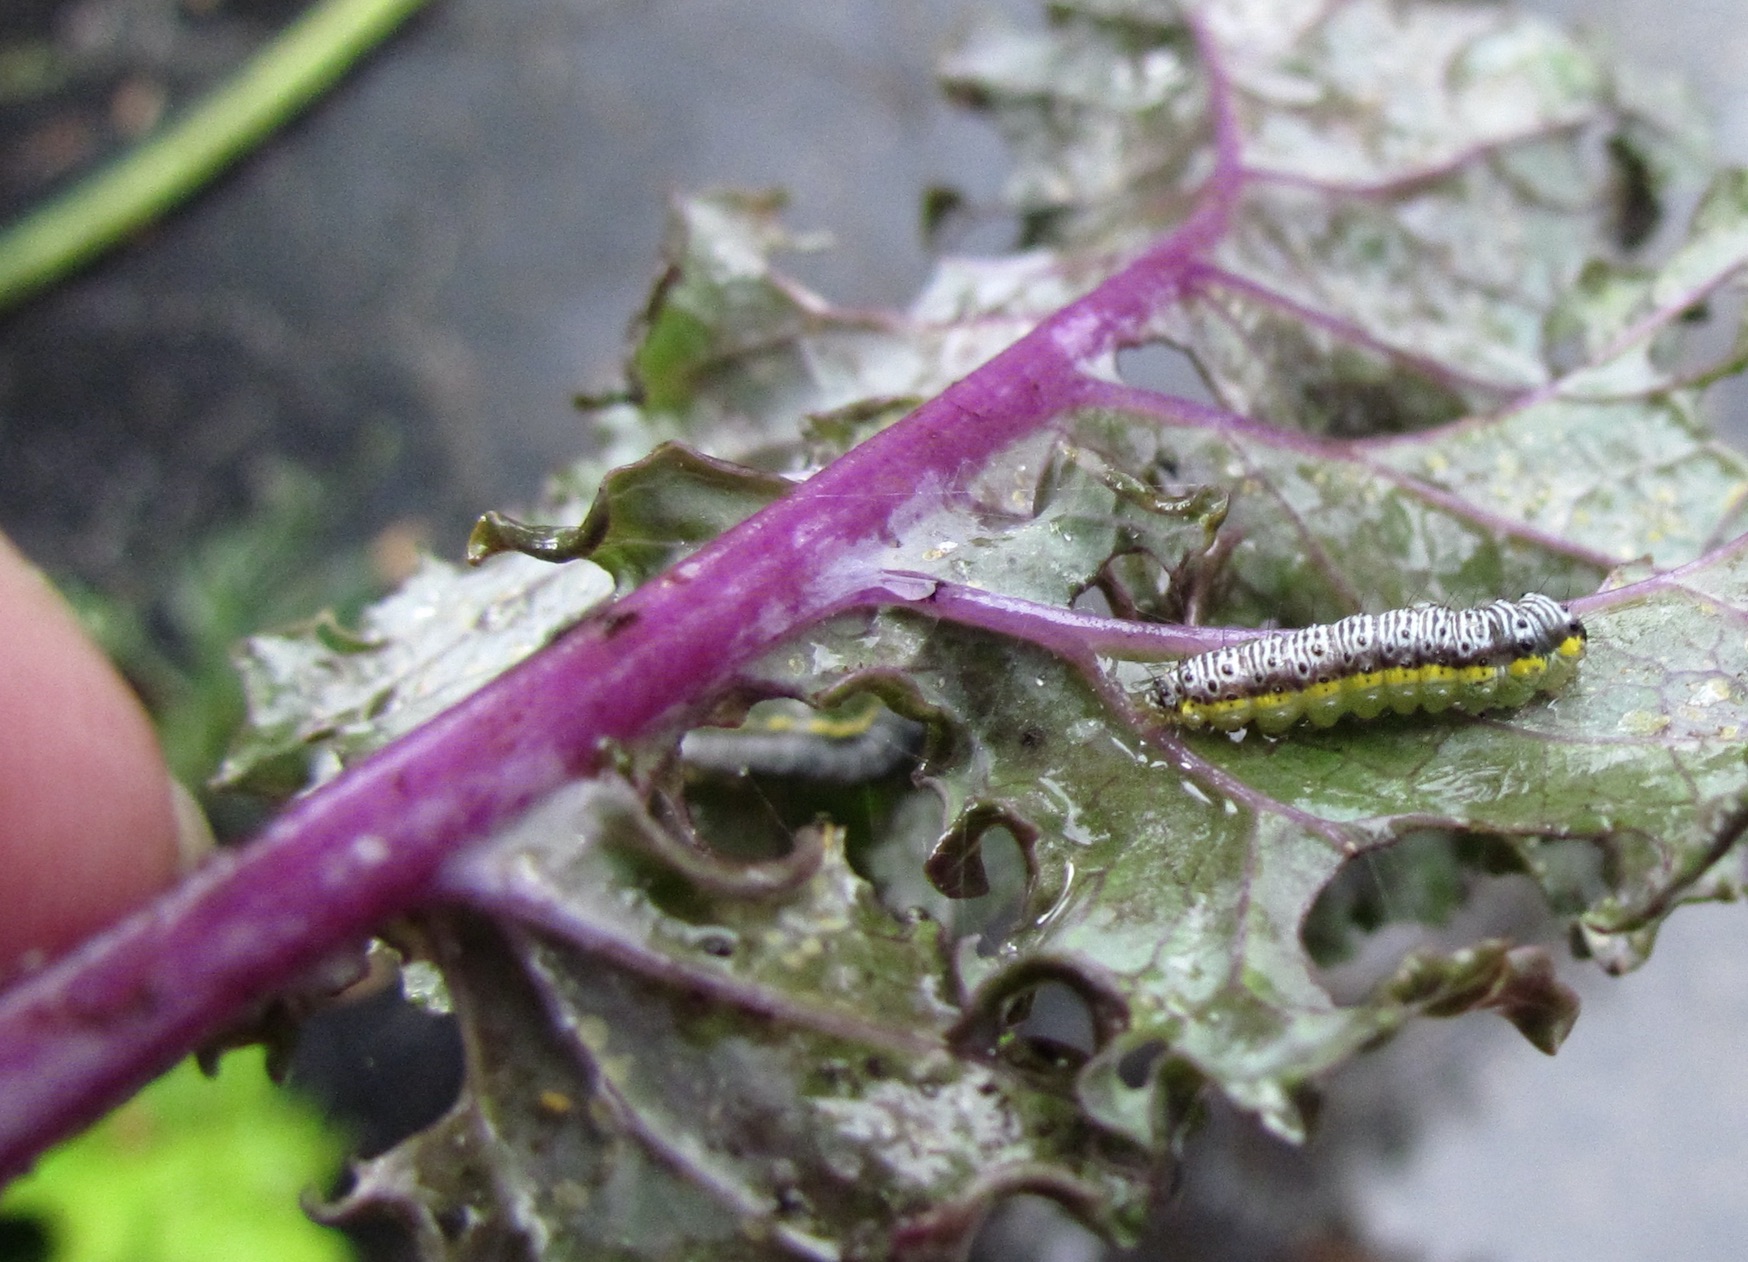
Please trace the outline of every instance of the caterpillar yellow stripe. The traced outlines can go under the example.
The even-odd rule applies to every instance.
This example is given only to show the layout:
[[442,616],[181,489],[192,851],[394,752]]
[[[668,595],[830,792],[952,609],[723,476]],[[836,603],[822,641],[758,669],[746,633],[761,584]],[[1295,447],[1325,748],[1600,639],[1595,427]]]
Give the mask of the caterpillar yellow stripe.
[[833,713],[817,711],[796,700],[762,702],[739,728],[694,728],[681,741],[681,757],[689,769],[726,776],[765,775],[838,784],[864,783],[914,766],[921,755],[926,735],[923,725],[896,714],[866,694]]
[[1570,608],[1544,595],[1531,592],[1518,601],[1499,600],[1468,610],[1424,605],[1268,635],[1192,657],[1160,670],[1152,684],[1152,696],[1168,721],[1185,729],[1233,732],[1252,725],[1268,735],[1284,732],[1302,720],[1324,728],[1349,715],[1366,720],[1384,713],[1438,712],[1452,708],[1468,713],[1523,705],[1538,693],[1556,693],[1572,679],[1586,650],[1587,630]]

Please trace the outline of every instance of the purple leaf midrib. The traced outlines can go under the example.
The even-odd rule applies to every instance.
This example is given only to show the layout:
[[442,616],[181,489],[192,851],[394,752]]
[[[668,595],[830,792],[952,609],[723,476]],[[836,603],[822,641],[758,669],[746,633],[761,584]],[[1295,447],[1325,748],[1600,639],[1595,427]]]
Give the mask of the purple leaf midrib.
[[0,996],[0,1181],[20,1173],[36,1153],[92,1119],[273,993],[426,898],[442,862],[470,842],[488,836],[553,788],[594,768],[603,740],[631,740],[700,706],[741,664],[836,611],[889,600],[873,563],[862,571],[842,559],[859,548],[874,556],[893,516],[927,483],[954,488],[1000,451],[1073,403],[1084,379],[1080,365],[1134,337],[1156,305],[1171,298],[1190,264],[1223,236],[1241,181],[1223,80],[1203,41],[1219,159],[1190,219],[1151,250],[899,423],[850,452],[791,493],[666,572],[455,706],[292,804],[248,847],[224,855],[150,906]]

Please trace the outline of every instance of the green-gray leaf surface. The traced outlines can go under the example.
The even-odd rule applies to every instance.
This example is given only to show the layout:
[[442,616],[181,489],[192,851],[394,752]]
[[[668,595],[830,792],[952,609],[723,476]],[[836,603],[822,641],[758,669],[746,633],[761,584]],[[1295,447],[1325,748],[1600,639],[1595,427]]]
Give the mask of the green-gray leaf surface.
[[[1159,0],[1056,4],[1047,30],[989,35],[950,63],[955,95],[994,114],[1021,154],[1011,191],[1028,249],[1003,260],[949,263],[908,314],[845,313],[783,278],[770,259],[786,238],[767,199],[719,195],[680,207],[624,398],[599,410],[606,448],[627,457],[679,437],[713,460],[674,449],[616,476],[591,463],[559,477],[552,516],[574,522],[600,486],[600,554],[622,586],[649,578],[853,441],[891,422],[1113,270],[1183,213],[1209,165],[1210,99],[1225,92],[1247,178],[1230,227],[1143,330],[1189,355],[1212,397],[1192,401],[1125,384],[1102,363],[1073,408],[951,493],[920,484],[871,569],[905,592],[955,590],[1050,611],[1240,626],[1297,625],[1429,599],[1464,604],[1536,589],[1581,602],[1591,654],[1562,695],[1484,717],[1394,717],[1270,739],[1178,734],[1148,707],[1141,651],[1053,652],[1007,623],[965,626],[905,607],[842,614],[749,668],[724,715],[774,694],[830,703],[866,691],[934,733],[925,755],[864,785],[823,787],[777,771],[725,785],[679,762],[676,730],[615,750],[613,775],[545,806],[454,868],[444,894],[467,909],[427,928],[471,1040],[471,1086],[450,1119],[367,1166],[345,1210],[394,1205],[434,1257],[923,1257],[952,1252],[997,1197],[1030,1188],[1123,1235],[1201,1085],[1210,1084],[1287,1136],[1303,1134],[1300,1087],[1413,1017],[1493,1008],[1552,1051],[1576,1013],[1543,952],[1504,941],[1409,960],[1357,1003],[1334,1002],[1302,937],[1317,897],[1347,862],[1409,838],[1480,835],[1543,885],[1585,948],[1614,970],[1642,961],[1662,918],[1685,898],[1734,896],[1739,879],[1720,864],[1748,820],[1748,561],[1740,541],[1748,463],[1710,438],[1699,389],[1742,355],[1687,345],[1701,312],[1748,267],[1748,202],[1739,172],[1704,179],[1690,124],[1554,29],[1487,4],[1225,0],[1196,7],[1226,76],[1211,81],[1177,9]],[[256,647],[257,762],[311,747],[348,759],[425,714],[426,672],[458,654],[487,674],[605,600],[611,580],[598,568],[548,599],[533,561],[509,556],[384,606],[349,652],[288,639]],[[490,583],[492,610],[520,592],[546,613],[500,646],[464,619],[429,616]],[[1623,224],[1621,180],[1633,177],[1636,206],[1697,200],[1699,210],[1652,253]],[[725,801],[791,848],[752,857]],[[1064,1030],[1032,1014],[1065,988],[1085,1020]]]

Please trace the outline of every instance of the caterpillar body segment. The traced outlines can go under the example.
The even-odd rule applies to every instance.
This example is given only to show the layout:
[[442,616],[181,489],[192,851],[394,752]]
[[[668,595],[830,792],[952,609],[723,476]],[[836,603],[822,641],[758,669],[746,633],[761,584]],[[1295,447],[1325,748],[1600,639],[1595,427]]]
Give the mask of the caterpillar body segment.
[[1468,714],[1523,705],[1538,693],[1556,693],[1571,680],[1585,651],[1588,633],[1566,605],[1532,592],[1517,601],[1497,600],[1469,610],[1423,605],[1265,636],[1188,658],[1157,673],[1151,694],[1168,721],[1186,729],[1234,732],[1251,725],[1268,734],[1282,733],[1301,720],[1326,728],[1347,715],[1366,720],[1384,713],[1440,712],[1452,708]]

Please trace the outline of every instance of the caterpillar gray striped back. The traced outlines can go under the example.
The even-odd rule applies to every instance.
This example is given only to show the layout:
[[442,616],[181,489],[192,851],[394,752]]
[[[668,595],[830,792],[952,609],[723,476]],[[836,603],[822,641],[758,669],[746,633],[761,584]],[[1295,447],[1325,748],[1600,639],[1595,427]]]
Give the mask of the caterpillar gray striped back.
[[1161,670],[1153,681],[1152,696],[1170,722],[1187,729],[1233,732],[1252,724],[1269,735],[1283,732],[1302,719],[1324,728],[1348,714],[1365,720],[1384,713],[1438,712],[1453,707],[1468,713],[1523,705],[1538,692],[1558,692],[1573,676],[1586,649],[1587,631],[1570,609],[1544,595],[1530,593],[1518,601],[1497,600],[1473,609],[1456,610],[1432,605],[1348,617],[1334,623],[1267,635],[1189,658]]

